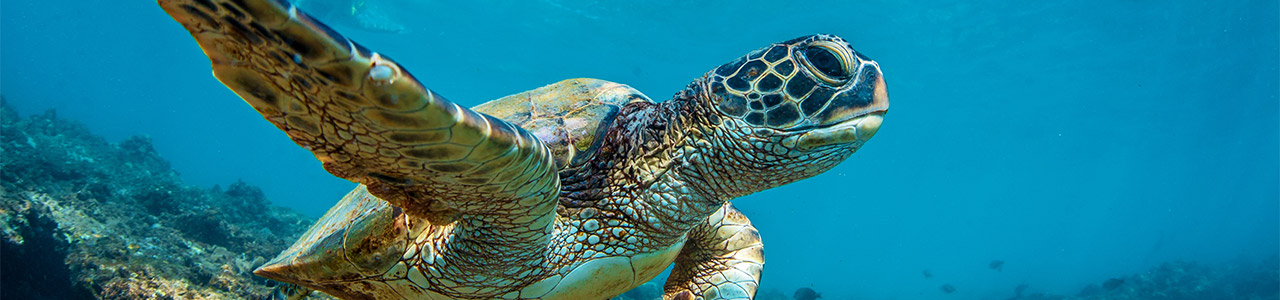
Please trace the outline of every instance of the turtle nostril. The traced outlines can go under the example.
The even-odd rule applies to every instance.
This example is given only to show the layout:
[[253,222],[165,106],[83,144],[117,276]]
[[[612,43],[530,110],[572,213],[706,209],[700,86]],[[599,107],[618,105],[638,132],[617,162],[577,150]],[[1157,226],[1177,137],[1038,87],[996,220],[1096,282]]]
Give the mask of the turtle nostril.
[[889,99],[888,98],[886,85],[882,74],[881,76],[877,76],[873,92],[873,103],[887,107]]

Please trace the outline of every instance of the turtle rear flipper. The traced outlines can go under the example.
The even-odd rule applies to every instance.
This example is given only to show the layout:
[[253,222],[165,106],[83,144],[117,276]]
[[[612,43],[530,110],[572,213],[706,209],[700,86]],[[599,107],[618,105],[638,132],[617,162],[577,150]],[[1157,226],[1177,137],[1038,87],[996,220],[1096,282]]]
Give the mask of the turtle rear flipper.
[[764,262],[761,239],[759,233],[746,217],[727,202],[718,211],[696,226],[688,234],[688,238],[664,287],[664,299],[753,299],[758,289]]
[[501,221],[477,220],[468,224],[493,228],[495,243],[519,242],[500,238],[541,239],[552,220],[559,180],[550,150],[532,134],[508,122],[461,107],[425,88],[398,64],[344,37],[284,1],[159,0],[160,5],[191,32],[211,60],[215,76],[302,147],[309,149],[331,174],[366,185],[370,193],[403,209],[408,213],[443,225],[465,215],[499,217]]

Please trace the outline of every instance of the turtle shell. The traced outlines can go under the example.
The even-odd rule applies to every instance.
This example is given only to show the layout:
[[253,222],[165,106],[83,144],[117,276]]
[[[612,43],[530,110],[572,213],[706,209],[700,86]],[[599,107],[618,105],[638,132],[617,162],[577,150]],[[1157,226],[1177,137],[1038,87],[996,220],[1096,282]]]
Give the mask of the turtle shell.
[[598,79],[576,78],[562,81],[536,89],[504,97],[473,107],[475,111],[494,116],[521,127],[537,136],[551,150],[559,169],[575,166],[590,159],[601,144],[601,138],[607,131],[623,106],[632,102],[653,102],[648,97],[627,85]]

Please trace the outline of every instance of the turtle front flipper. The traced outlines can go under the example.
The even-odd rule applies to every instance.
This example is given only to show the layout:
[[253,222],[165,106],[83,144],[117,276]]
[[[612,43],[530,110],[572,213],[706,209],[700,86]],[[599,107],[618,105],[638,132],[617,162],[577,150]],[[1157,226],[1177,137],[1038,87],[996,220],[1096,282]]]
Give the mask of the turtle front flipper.
[[665,284],[663,299],[753,299],[758,289],[764,262],[761,239],[758,232],[748,219],[730,204],[726,203],[705,221],[699,224],[688,233],[687,241],[675,262],[675,266]]
[[464,215],[483,216],[496,220],[480,219],[464,223],[487,228],[475,232],[497,233],[488,241],[496,244],[520,242],[501,238],[542,239],[554,216],[555,198],[559,188],[555,164],[547,147],[529,132],[502,120],[464,108],[427,89],[398,64],[351,41],[282,0],[159,0],[159,4],[192,34],[212,62],[214,75],[299,145],[310,150],[331,174],[368,186],[368,191],[411,214],[438,224],[450,223]]

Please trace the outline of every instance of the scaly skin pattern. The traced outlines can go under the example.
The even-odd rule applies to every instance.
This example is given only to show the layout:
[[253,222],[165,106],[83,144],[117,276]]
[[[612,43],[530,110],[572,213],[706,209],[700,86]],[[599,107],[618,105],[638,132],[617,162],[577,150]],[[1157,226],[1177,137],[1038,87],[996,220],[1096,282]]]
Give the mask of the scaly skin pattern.
[[667,299],[751,299],[756,293],[764,263],[763,246],[759,233],[746,217],[730,205],[726,204],[688,233],[688,242],[683,248],[676,265],[667,281],[664,294]]
[[605,299],[649,281],[673,262],[677,266],[664,291],[666,299],[751,299],[759,283],[763,262],[761,238],[747,219],[727,202],[734,198],[820,174],[845,160],[876,132],[889,103],[879,65],[856,52],[837,36],[813,35],[773,44],[710,71],[667,101],[656,103],[625,85],[590,79],[568,80],[466,109],[425,88],[398,64],[347,39],[282,0],[159,0],[160,5],[192,34],[211,60],[215,76],[299,145],[312,151],[329,173],[362,184],[345,197],[292,246],[254,273],[348,299]]

